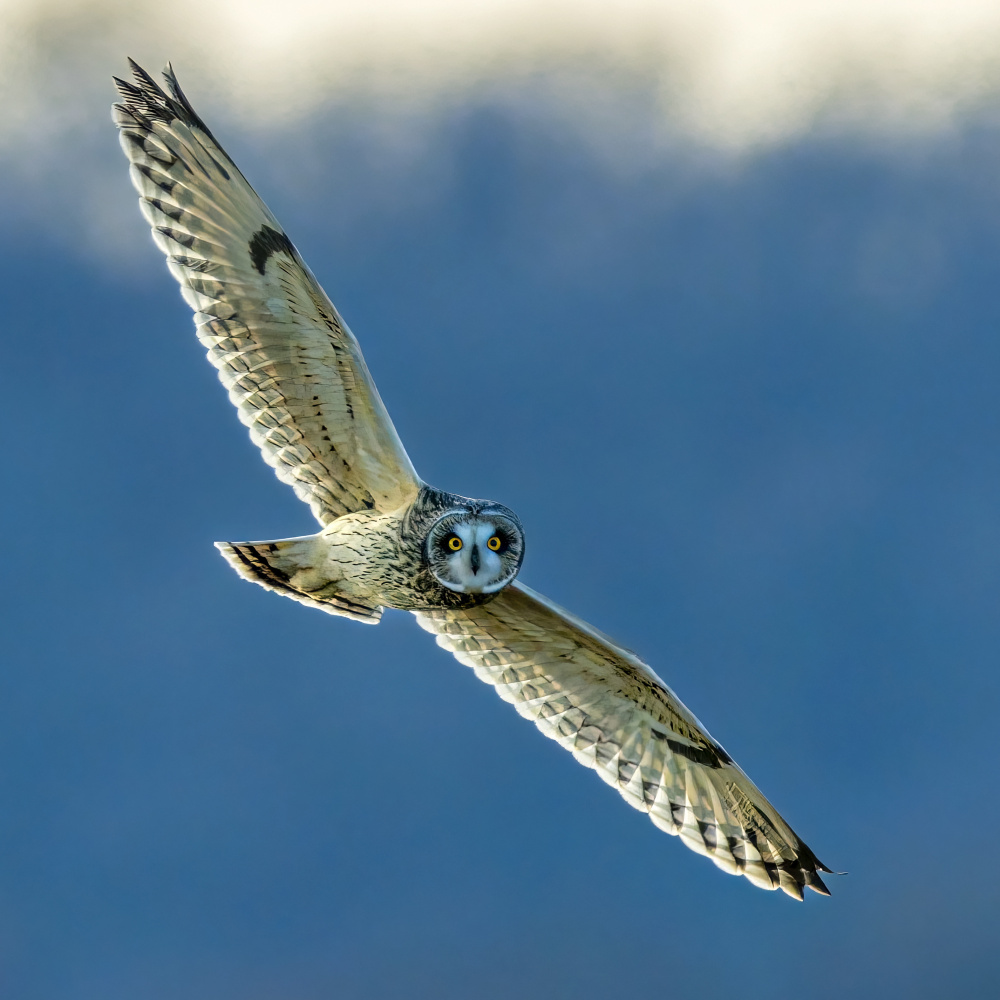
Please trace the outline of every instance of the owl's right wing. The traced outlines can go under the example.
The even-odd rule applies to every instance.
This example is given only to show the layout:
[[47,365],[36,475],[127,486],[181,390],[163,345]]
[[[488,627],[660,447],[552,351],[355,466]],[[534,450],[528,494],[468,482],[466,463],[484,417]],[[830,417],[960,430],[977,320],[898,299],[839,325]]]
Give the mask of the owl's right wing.
[[731,874],[742,874],[762,889],[781,889],[801,901],[804,887],[829,895],[818,872],[830,872],[802,842],[751,781],[662,680],[637,657],[579,619],[516,582],[487,604],[465,610],[433,609],[415,613],[422,628],[437,635],[437,641],[540,729],[621,793],[628,803],[649,815],[653,823]]
[[114,116],[145,215],[188,304],[194,309],[197,333],[250,434],[268,462],[324,525],[345,513],[367,509],[393,511],[413,500],[421,485],[368,372],[359,345],[275,219],[187,101],[170,69],[165,72],[168,94],[132,61],[134,83],[115,80],[124,101],[114,106]]

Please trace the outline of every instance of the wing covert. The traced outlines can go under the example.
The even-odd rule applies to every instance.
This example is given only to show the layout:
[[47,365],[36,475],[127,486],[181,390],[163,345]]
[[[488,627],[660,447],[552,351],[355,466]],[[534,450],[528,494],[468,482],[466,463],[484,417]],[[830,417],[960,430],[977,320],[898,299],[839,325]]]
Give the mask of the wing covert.
[[266,460],[324,524],[348,512],[365,509],[394,510],[413,499],[421,485],[370,376],[357,341],[298,254],[282,228],[188,103],[169,67],[165,72],[168,94],[131,60],[135,84],[115,79],[124,102],[114,105],[114,116],[144,214],[187,303],[194,309],[197,333],[250,434]]
[[489,603],[467,610],[433,609],[415,613],[421,627],[437,635],[437,641],[540,729],[621,793],[630,804],[649,815],[653,823],[731,874],[742,874],[760,888],[780,889],[801,900],[804,886],[829,895],[818,872],[830,872],[802,842],[750,780],[677,697],[642,661],[584,622],[516,582]]

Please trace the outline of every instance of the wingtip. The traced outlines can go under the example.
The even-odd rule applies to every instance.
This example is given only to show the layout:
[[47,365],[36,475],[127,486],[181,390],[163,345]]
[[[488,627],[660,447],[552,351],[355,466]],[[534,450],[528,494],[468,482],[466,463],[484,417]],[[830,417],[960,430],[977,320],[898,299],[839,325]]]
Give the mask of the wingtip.
[[813,879],[807,882],[808,887],[813,891],[823,896],[830,897],[832,894],[821,878],[819,876],[814,874]]
[[145,70],[131,57],[126,58],[132,73],[132,81],[116,76],[112,77],[115,86],[124,101],[121,105],[116,105],[116,109],[134,119],[132,124],[147,125],[152,120],[160,120],[169,121],[173,116],[168,97]]
[[128,57],[128,62],[134,78],[143,92],[158,97],[164,96],[162,89],[151,75],[143,67],[130,57]]
[[[127,104],[134,101],[139,95],[139,91],[133,82],[122,78],[116,75],[112,75],[112,80],[121,97],[125,100]],[[133,78],[136,78],[141,69],[135,61],[130,57],[126,57],[127,61],[132,72]]]
[[800,902],[804,901],[804,896],[802,886],[797,882],[791,879],[786,883],[783,879],[779,887],[788,896]]
[[181,89],[171,62],[168,61],[161,72],[171,96],[185,106],[189,108],[189,103],[186,98]]
[[168,62],[162,73],[166,90],[133,57],[126,57],[133,79],[129,81],[113,76],[115,85],[123,99],[123,105],[115,105],[120,113],[130,116],[133,121],[118,121],[119,127],[132,127],[149,128],[153,122],[159,121],[169,125],[176,120],[200,131],[219,147],[218,142],[190,103],[179,84],[172,63]]

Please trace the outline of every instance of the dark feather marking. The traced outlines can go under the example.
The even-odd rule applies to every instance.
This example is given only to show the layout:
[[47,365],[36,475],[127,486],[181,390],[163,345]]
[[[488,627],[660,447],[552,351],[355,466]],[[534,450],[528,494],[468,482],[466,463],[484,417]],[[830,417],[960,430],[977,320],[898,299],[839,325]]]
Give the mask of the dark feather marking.
[[[179,265],[198,272],[207,273],[217,268],[217,265],[213,262],[207,260],[178,255],[171,255],[170,260]],[[224,323],[224,320],[219,320],[218,323]]]
[[[372,616],[374,611],[372,607],[359,604],[341,596],[319,597],[290,585],[290,577],[270,564],[264,557],[257,546],[230,543],[230,547],[244,565],[257,576],[266,581],[275,589],[307,597],[320,603],[327,603],[359,615]],[[267,546],[272,553],[277,550],[277,546]]]
[[648,810],[654,803],[660,787],[658,782],[652,781],[642,780],[643,797]]
[[167,194],[171,194],[177,182],[163,174],[146,164],[136,163],[135,166],[148,180]]
[[[831,894],[828,888],[816,871],[811,871],[807,869],[803,869],[806,879],[806,884],[815,891],[821,894],[829,896]],[[819,866],[820,870],[827,871],[825,867]]]
[[262,557],[258,548],[250,545],[240,545],[232,544],[231,547],[243,564],[254,571],[257,575],[271,583],[280,586],[284,589],[293,589],[288,586],[290,579],[286,574],[271,565]]
[[264,275],[267,261],[274,253],[283,252],[294,258],[296,254],[294,246],[285,234],[280,232],[265,224],[251,239],[248,247],[252,264],[260,274]]
[[717,749],[711,746],[701,747],[692,747],[667,737],[666,742],[671,751],[695,763],[714,769],[718,769],[731,762],[731,758],[720,748]]
[[131,144],[141,150],[145,154],[145,130],[139,131],[132,128],[126,128],[122,127],[122,133]]
[[163,214],[177,222],[185,213],[183,209],[175,205],[166,204],[159,199],[148,199],[150,204]]
[[192,234],[180,232],[169,227],[157,226],[156,231],[186,248],[192,248],[196,238]]
[[698,820],[697,823],[700,835],[707,848],[712,851],[717,850],[717,828],[714,824],[705,822]]
[[742,840],[734,836],[727,835],[727,842],[729,850],[733,857],[739,871],[743,871],[746,866],[746,861],[745,848]]

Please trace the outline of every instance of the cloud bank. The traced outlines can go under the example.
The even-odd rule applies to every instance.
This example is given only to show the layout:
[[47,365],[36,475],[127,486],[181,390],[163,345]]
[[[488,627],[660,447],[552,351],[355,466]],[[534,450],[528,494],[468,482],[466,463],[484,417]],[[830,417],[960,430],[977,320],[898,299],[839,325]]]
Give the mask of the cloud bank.
[[169,56],[190,81],[213,86],[236,115],[264,123],[309,115],[331,100],[459,102],[494,87],[529,86],[540,77],[593,78],[583,97],[564,94],[569,110],[579,113],[602,92],[646,90],[657,113],[673,128],[703,143],[736,149],[783,141],[825,119],[856,127],[930,128],[995,95],[1000,87],[1000,6],[990,0],[675,0],[548,0],[543,4],[519,0],[381,0],[376,4],[351,0],[216,0],[212,5],[179,0],[168,5],[152,0],[8,0],[0,5],[0,88],[17,99],[4,101],[0,114],[1,141],[19,140],[43,110],[62,119],[127,52],[158,67]]
[[719,0],[547,0],[543,4],[518,0],[216,0],[210,4],[184,0],[0,0],[0,163],[11,191],[41,190],[70,217],[69,195],[52,191],[66,168],[67,149],[92,202],[102,202],[98,164],[108,164],[106,110],[111,94],[108,76],[123,71],[125,54],[155,70],[171,59],[198,106],[213,123],[225,115],[247,130],[293,130],[338,107],[368,118],[390,147],[437,117],[478,102],[505,102],[520,114],[560,121],[618,160],[663,158],[665,148],[687,147],[743,157],[818,130],[874,138],[933,133],[971,114],[981,114],[1000,97],[1000,6],[993,0]]

